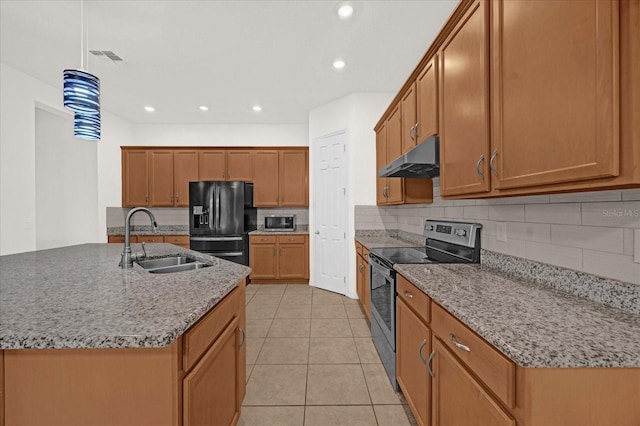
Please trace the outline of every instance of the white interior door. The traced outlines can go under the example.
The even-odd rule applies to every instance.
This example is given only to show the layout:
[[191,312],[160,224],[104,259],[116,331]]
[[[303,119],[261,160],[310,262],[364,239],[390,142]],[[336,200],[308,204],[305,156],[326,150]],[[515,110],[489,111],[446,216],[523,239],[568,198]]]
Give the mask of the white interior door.
[[314,153],[313,166],[314,178],[313,205],[314,216],[313,229],[311,229],[312,242],[314,249],[314,264],[312,285],[334,292],[344,294],[348,293],[347,277],[348,273],[348,250],[346,237],[348,216],[347,205],[347,155],[346,151],[347,135],[345,130],[341,132],[313,139]]

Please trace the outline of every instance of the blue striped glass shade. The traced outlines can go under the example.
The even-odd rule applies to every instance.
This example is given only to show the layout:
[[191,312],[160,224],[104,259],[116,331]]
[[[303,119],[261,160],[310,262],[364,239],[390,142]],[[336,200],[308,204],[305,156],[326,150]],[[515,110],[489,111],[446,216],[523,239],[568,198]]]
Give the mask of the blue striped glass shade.
[[71,69],[67,69],[63,71],[63,79],[64,83],[63,88],[64,106],[74,112],[85,115],[100,115],[100,82],[98,78],[93,75],[81,70]]
[[84,115],[76,113],[74,116],[74,136],[88,140],[100,140],[101,134],[101,115]]

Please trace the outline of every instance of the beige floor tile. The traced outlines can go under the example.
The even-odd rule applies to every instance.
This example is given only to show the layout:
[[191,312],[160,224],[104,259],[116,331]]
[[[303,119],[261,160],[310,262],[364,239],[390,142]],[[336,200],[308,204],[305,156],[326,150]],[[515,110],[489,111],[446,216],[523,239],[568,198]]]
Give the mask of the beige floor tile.
[[354,338],[356,347],[360,360],[360,364],[381,364],[380,358],[371,339],[369,338],[358,338]]
[[363,364],[362,367],[371,399],[373,404],[396,404],[400,405],[402,402],[394,390],[391,384],[382,364]]
[[344,305],[343,300],[345,296],[327,291],[324,290],[314,289],[313,293],[313,297],[312,304],[315,305],[324,305],[337,304]]
[[304,422],[304,406],[284,406],[262,407],[255,407],[249,406],[242,408],[241,415],[237,426],[303,426]]
[[374,405],[374,410],[379,426],[411,426],[411,424],[402,405]]
[[310,337],[310,329],[311,319],[280,319],[276,318],[273,321],[268,331],[268,337]]
[[371,404],[361,365],[320,365],[312,364],[308,366],[308,377],[306,401],[306,405],[358,405]]
[[247,383],[249,379],[254,366],[253,364],[247,364],[246,367],[246,381]]
[[259,320],[248,319],[246,322],[247,333],[247,337],[251,338],[258,337],[266,337],[273,320],[269,319],[263,320]]
[[348,319],[311,319],[311,337],[352,337],[352,334]]
[[305,405],[305,393],[307,378],[307,365],[256,365],[251,373],[251,377],[247,385],[247,391],[243,406],[299,405]]
[[275,318],[282,319],[309,319],[311,316],[311,305],[298,305],[294,306],[286,305],[280,305],[275,315]]
[[310,292],[306,293],[300,292],[292,292],[286,291],[283,296],[281,302],[282,305],[310,305],[312,301],[312,295]]
[[309,338],[266,338],[255,364],[307,364],[309,357]]
[[255,286],[258,292],[262,292],[262,294],[265,294],[269,292],[273,292],[275,291],[279,292],[283,292],[286,290],[287,286],[286,284],[252,284],[252,286]]
[[360,300],[358,299],[354,299],[345,296],[343,299],[343,304],[344,302],[345,306],[356,305],[360,305]]
[[247,338],[246,341],[247,349],[246,360],[246,364],[255,364],[256,360],[257,359],[263,344],[265,340],[264,338]]
[[246,319],[272,319],[275,315],[279,305],[266,305],[254,304],[250,302],[246,309]]
[[254,297],[255,293],[256,292],[254,292],[250,294],[248,293],[246,294],[245,303],[245,305],[248,305],[253,297]]
[[310,341],[309,356],[309,364],[359,364],[360,362],[353,338],[312,338]]
[[248,295],[253,295],[257,292],[258,288],[254,285],[249,285],[245,287],[245,294]]
[[348,318],[361,319],[362,319],[366,318],[365,314],[360,305],[346,304],[345,303],[345,307]]
[[370,337],[371,335],[370,326],[364,318],[349,318],[349,321],[354,337]]
[[347,318],[347,313],[346,313],[344,305],[340,304],[336,304],[334,305],[313,305],[312,308],[311,315],[312,319],[315,318],[333,319],[338,318]]
[[269,305],[279,305],[284,293],[274,294],[262,294],[262,292],[258,292],[251,300],[250,304]]
[[293,294],[291,293],[300,294],[311,294],[314,288],[307,284],[288,284],[286,289],[285,294]]
[[372,406],[368,405],[354,406],[309,406],[305,407],[305,426],[377,426],[376,420]]

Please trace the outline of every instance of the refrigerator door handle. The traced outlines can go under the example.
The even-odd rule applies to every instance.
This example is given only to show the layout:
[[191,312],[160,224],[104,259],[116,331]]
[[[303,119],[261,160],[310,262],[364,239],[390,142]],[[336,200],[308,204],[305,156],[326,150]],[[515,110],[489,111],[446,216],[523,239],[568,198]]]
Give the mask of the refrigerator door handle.
[[220,189],[219,185],[216,185],[215,190],[215,225],[214,223],[215,232],[219,232],[220,226]]
[[227,237],[214,237],[196,236],[192,236],[189,240],[196,241],[242,241],[243,237],[241,236]]

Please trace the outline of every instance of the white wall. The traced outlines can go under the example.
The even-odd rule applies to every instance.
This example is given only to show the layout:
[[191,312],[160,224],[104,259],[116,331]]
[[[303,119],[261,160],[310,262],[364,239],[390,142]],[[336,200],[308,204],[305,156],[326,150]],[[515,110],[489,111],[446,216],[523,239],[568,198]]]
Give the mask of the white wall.
[[[347,130],[348,180],[348,218],[347,245],[351,248],[355,231],[354,222],[354,205],[359,204],[375,204],[375,181],[376,169],[375,134],[373,128],[394,97],[395,93],[356,93],[311,110],[309,116],[309,138],[310,144],[316,138],[343,130]],[[348,250],[348,279],[349,287],[347,296],[356,298],[356,274],[355,270],[356,260],[354,250]],[[313,166],[310,166],[310,201],[313,202],[314,190]],[[310,205],[310,234],[313,240],[314,208]],[[314,275],[314,268],[313,241],[310,246],[311,259],[310,264],[312,279]],[[310,165],[313,164],[313,146],[310,146]]]

